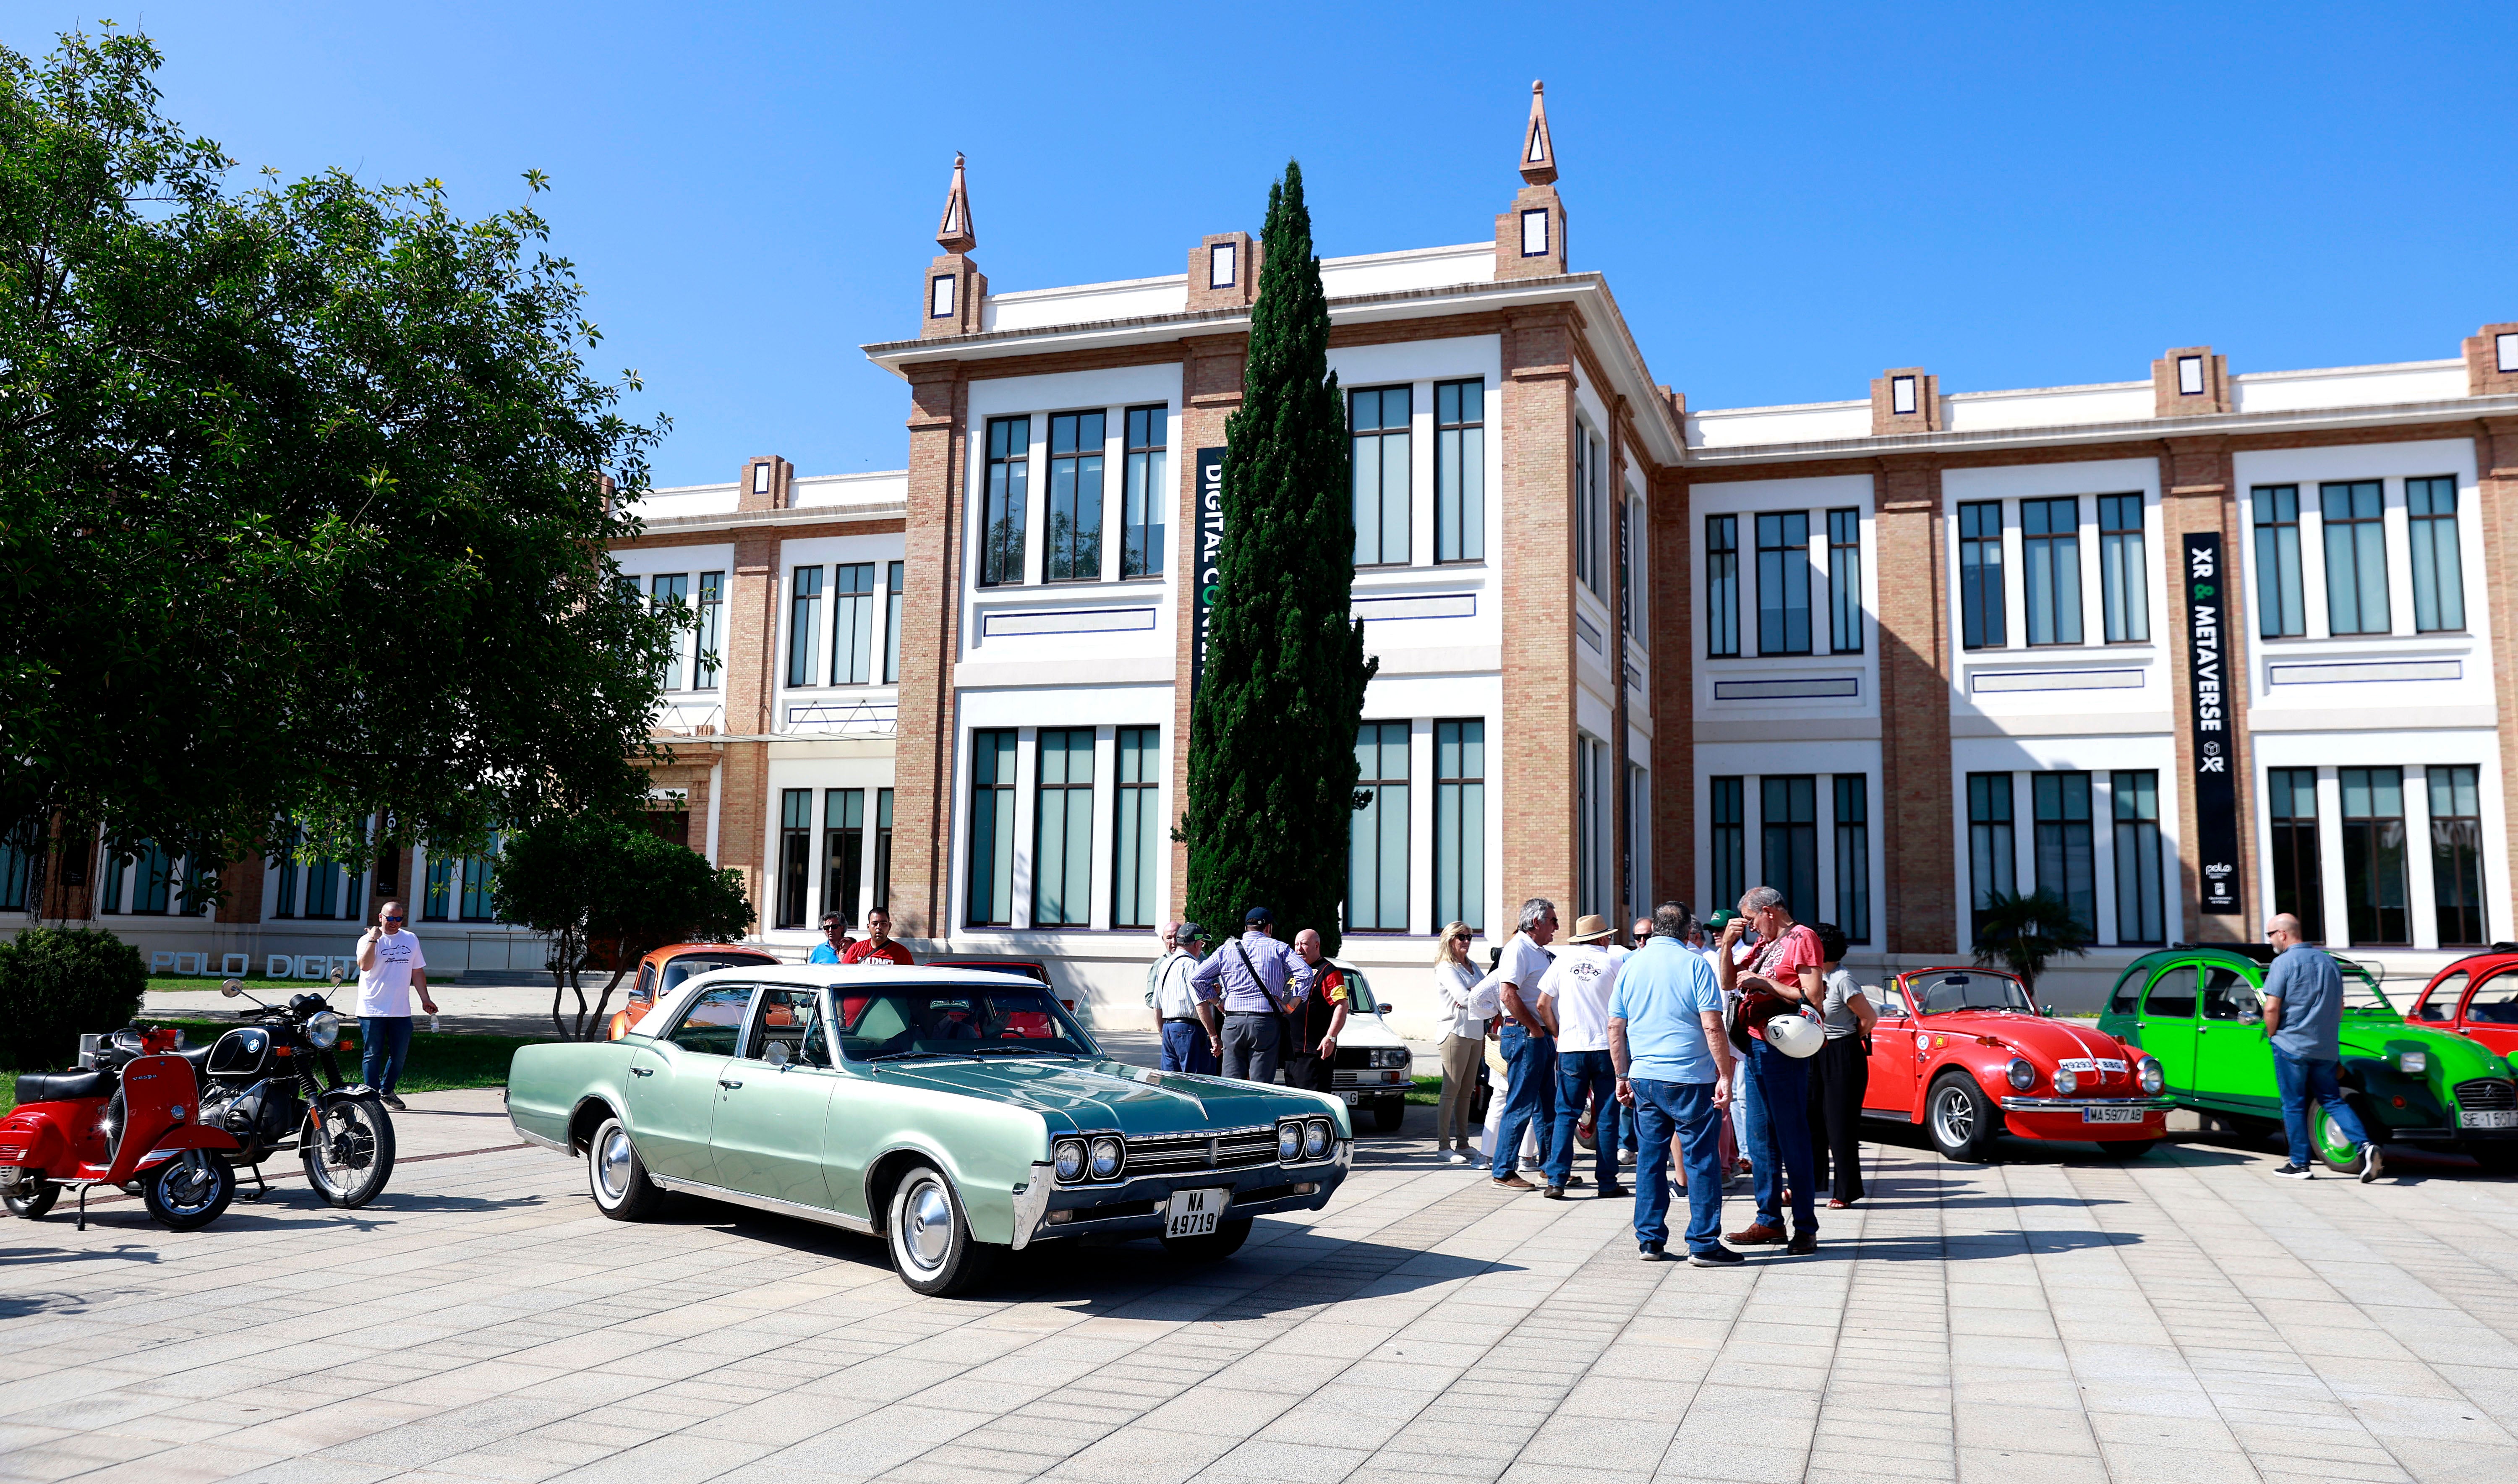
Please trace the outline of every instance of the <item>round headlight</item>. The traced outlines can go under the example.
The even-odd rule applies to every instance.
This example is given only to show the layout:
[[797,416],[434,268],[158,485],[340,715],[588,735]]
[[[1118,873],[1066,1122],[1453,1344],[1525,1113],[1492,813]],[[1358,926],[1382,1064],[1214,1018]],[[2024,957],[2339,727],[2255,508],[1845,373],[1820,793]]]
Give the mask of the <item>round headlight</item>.
[[2138,1075],[2141,1088],[2146,1095],[2158,1095],[2164,1087],[2164,1077],[2160,1063],[2156,1059],[2146,1057],[2138,1065]]
[[1124,1160],[1124,1147],[1118,1137],[1103,1136],[1092,1140],[1090,1152],[1090,1164],[1093,1177],[1098,1180],[1111,1179],[1118,1174]]
[[1334,1136],[1331,1124],[1325,1120],[1315,1119],[1308,1122],[1304,1126],[1304,1155],[1307,1160],[1319,1160],[1326,1157],[1332,1145]]
[[1304,1138],[1302,1124],[1296,1121],[1280,1124],[1279,1132],[1278,1157],[1281,1163],[1292,1163],[1300,1159]]
[[1064,1182],[1072,1182],[1082,1177],[1087,1163],[1087,1149],[1081,1139],[1062,1139],[1057,1142],[1054,1149],[1055,1171],[1058,1179]]
[[2076,1073],[2069,1068],[2059,1068],[2054,1078],[2056,1090],[2059,1095],[2068,1097],[2077,1090],[2078,1081]]
[[2036,1079],[2035,1068],[2023,1058],[2014,1057],[2007,1066],[2007,1077],[2010,1083],[2015,1089],[2024,1091],[2033,1085]]
[[1409,1065],[1411,1058],[1410,1054],[1405,1048],[1392,1048],[1377,1052],[1375,1056],[1375,1064],[1380,1067],[1390,1069],[1404,1068]]
[[306,1023],[306,1033],[310,1040],[320,1045],[330,1043],[337,1039],[342,1019],[336,1012],[325,1011],[310,1017]]

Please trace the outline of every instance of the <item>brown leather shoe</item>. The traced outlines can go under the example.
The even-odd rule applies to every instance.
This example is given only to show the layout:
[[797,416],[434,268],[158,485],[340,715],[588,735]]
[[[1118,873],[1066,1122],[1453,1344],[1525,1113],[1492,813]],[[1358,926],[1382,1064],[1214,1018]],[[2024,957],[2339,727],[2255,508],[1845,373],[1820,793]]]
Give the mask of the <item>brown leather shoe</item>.
[[1725,1242],[1734,1247],[1768,1245],[1779,1245],[1787,1242],[1787,1233],[1759,1222],[1753,1222],[1750,1226],[1725,1238]]
[[1515,1172],[1501,1178],[1491,1179],[1491,1187],[1518,1191],[1528,1191],[1538,1188]]
[[1814,1229],[1805,1228],[1794,1234],[1786,1249],[1788,1253],[1798,1255],[1813,1254],[1817,1250],[1817,1239]]

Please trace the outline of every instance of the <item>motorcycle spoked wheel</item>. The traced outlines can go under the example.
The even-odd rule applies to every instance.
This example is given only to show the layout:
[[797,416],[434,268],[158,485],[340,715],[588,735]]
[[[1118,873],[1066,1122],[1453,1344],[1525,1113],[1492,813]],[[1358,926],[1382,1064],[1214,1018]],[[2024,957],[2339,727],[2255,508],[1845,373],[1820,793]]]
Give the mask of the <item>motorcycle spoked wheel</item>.
[[217,1219],[230,1206],[236,1191],[236,1176],[231,1166],[216,1155],[193,1149],[165,1162],[141,1177],[141,1196],[152,1218],[175,1231],[193,1231]]
[[393,1126],[380,1102],[373,1098],[344,1098],[309,1110],[308,1124],[300,1139],[301,1160],[311,1186],[328,1206],[354,1209],[364,1206],[383,1191],[392,1171],[396,1148]]
[[19,1185],[0,1200],[13,1216],[30,1220],[39,1219],[50,1211],[61,1195],[63,1187],[56,1183],[45,1181]]

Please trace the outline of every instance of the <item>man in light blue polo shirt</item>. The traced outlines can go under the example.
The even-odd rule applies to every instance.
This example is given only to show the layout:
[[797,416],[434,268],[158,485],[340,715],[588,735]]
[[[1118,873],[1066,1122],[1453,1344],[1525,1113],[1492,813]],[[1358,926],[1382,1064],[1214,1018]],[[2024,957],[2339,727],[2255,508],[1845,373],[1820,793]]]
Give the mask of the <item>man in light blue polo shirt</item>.
[[1686,910],[1671,903],[1655,910],[1652,939],[1621,963],[1610,1005],[1609,1035],[1619,1102],[1634,1109],[1637,1129],[1634,1230],[1643,1261],[1665,1261],[1669,1191],[1666,1177],[1673,1134],[1678,1140],[1691,1214],[1685,1237],[1692,1265],[1711,1267],[1735,1264],[1745,1260],[1719,1241],[1722,1177],[1718,1166],[1718,1119],[1730,1100],[1733,1061],[1723,1025],[1723,1000],[1712,965],[1682,943],[1694,926]]

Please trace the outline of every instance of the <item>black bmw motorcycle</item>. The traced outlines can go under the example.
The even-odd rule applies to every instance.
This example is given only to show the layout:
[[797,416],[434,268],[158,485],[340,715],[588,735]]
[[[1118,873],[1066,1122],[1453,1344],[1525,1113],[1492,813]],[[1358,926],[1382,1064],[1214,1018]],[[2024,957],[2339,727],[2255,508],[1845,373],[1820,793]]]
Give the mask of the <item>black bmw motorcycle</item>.
[[[199,1051],[179,1052],[195,1065],[202,1122],[229,1131],[243,1148],[229,1163],[252,1168],[257,1188],[247,1201],[267,1194],[258,1166],[273,1155],[295,1149],[314,1191],[330,1206],[351,1209],[365,1206],[385,1188],[395,1160],[395,1130],[375,1089],[344,1081],[336,1052],[344,1019],[316,992],[293,996],[283,1008],[263,1003],[231,978],[220,987],[223,996],[250,998],[262,1012]],[[336,993],[342,977],[336,970],[332,983]]]

